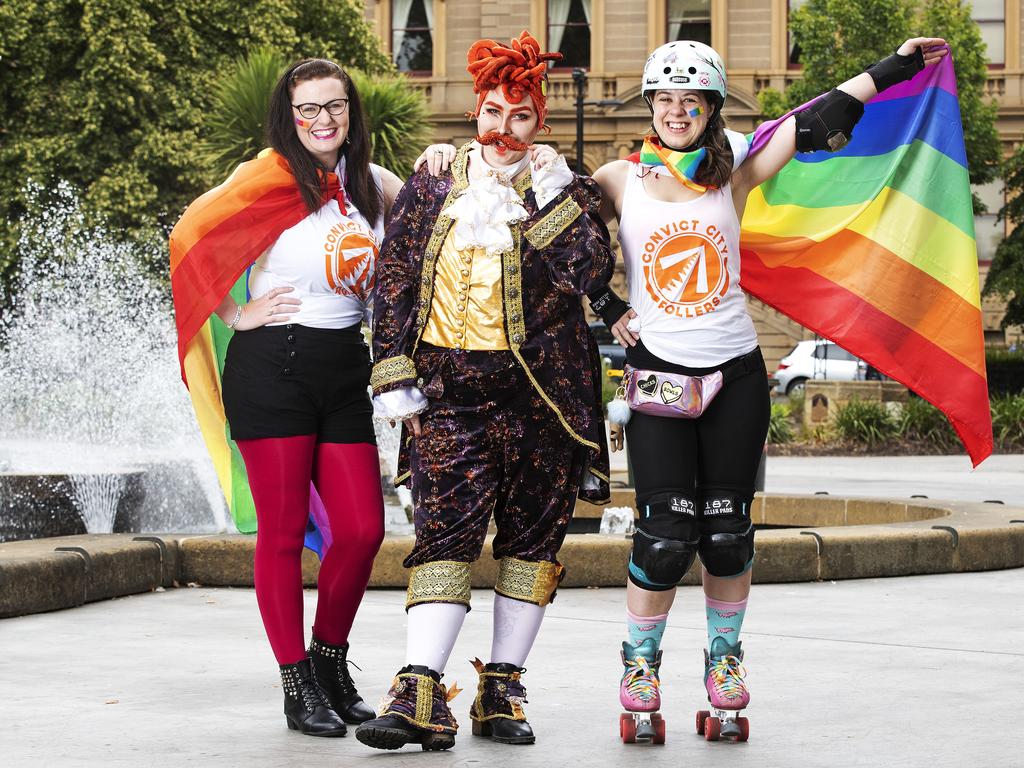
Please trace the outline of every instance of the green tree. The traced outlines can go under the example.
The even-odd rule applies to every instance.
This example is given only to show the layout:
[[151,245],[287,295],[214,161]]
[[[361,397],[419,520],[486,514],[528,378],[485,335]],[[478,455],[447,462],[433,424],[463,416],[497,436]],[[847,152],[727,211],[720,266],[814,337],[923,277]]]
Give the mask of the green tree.
[[204,160],[219,178],[226,178],[239,163],[254,158],[265,145],[265,124],[272,90],[288,63],[284,56],[270,49],[259,49],[238,60],[217,84],[212,112],[206,122],[203,146]]
[[394,71],[364,17],[363,3],[358,0],[258,0],[245,4],[222,0],[6,0],[0,6],[0,184],[0,278],[8,275],[17,257],[18,220],[29,211],[28,181],[52,190],[57,180],[66,180],[79,190],[84,211],[127,239],[146,242],[163,237],[189,201],[218,178],[204,159],[201,138],[214,106],[215,81],[241,56],[251,49],[268,48],[290,60],[310,55],[330,57],[349,67],[358,67],[374,75]]
[[[987,75],[985,49],[977,24],[971,19],[969,6],[958,0],[927,0],[920,10],[909,0],[811,0],[791,15],[789,28],[801,50],[803,77],[781,94],[773,89],[766,89],[757,95],[766,117],[776,117],[864,71],[867,66],[893,52],[900,43],[912,36],[943,37],[949,42],[955,63],[959,100],[971,183],[980,185],[995,178],[999,169],[1000,147],[995,125],[996,105],[983,99]],[[975,211],[984,213],[984,205],[975,196]]]
[[1024,325],[1024,145],[1006,161],[1004,175],[1008,201],[998,214],[999,221],[1008,221],[1015,229],[998,245],[984,285],[983,295],[998,296],[1007,302],[1006,313],[1001,323],[1002,329],[1014,325]]
[[[214,169],[218,178],[226,177],[238,163],[251,159],[265,146],[264,126],[271,90],[287,64],[286,60],[274,51],[262,48],[237,61],[217,83],[213,113],[207,121],[203,152],[207,164]],[[349,72],[359,93],[373,148],[372,160],[404,178],[411,174],[413,162],[430,138],[431,130],[428,107],[424,96],[403,76],[380,75],[368,76],[352,68]]]

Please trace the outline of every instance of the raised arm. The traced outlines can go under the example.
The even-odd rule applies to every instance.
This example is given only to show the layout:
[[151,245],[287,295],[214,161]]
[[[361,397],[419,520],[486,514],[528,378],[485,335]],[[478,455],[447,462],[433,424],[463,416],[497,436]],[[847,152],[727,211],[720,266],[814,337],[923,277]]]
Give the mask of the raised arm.
[[910,79],[924,67],[936,64],[950,52],[942,38],[919,38],[908,39],[898,48],[896,53],[871,66],[868,70],[843,83],[782,123],[763,149],[740,166],[732,177],[733,198],[740,216],[747,196],[751,190],[776,174],[798,152],[822,150],[835,151],[844,146],[857,121],[863,113],[863,104],[888,87]]

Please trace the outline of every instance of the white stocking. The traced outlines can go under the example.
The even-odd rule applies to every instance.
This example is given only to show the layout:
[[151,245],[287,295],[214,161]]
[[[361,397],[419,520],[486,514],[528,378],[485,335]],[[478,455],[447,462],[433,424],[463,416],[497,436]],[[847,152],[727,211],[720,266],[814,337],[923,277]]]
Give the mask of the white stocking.
[[493,634],[491,656],[491,663],[509,663],[520,667],[524,665],[539,631],[545,612],[545,607],[512,599],[497,594],[494,601]]
[[423,665],[439,673],[443,672],[462,626],[467,612],[466,605],[451,603],[422,603],[409,608],[407,612],[408,626],[406,664]]

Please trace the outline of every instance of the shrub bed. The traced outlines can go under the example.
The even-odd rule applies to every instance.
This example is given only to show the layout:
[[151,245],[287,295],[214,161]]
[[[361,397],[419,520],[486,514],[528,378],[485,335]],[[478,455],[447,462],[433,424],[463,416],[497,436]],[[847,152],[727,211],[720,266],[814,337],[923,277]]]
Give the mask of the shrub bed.
[[[770,452],[776,455],[817,455],[878,454],[885,455],[918,454],[931,455],[963,452],[963,448],[955,432],[942,412],[923,399],[913,396],[904,404],[887,404],[871,401],[852,401],[839,408],[832,423],[825,426],[811,427],[803,423],[803,398],[794,398],[786,405],[773,403],[768,438]],[[1024,452],[1024,394],[995,395],[990,400],[993,425],[994,453]]]

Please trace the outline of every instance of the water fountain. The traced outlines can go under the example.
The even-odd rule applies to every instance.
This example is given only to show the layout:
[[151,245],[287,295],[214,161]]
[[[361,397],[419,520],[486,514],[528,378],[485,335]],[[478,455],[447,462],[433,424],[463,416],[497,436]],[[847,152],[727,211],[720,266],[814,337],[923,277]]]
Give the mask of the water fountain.
[[[167,531],[184,532],[234,532],[234,528],[178,372],[170,297],[165,281],[155,276],[165,261],[163,253],[140,253],[138,246],[117,242],[108,232],[88,225],[69,186],[57,189],[58,202],[39,217],[26,221],[19,246],[21,273],[0,323],[0,541],[80,533]],[[411,531],[404,508],[410,501],[395,494],[387,477],[389,530],[398,533]],[[377,430],[384,463],[392,477],[397,460],[398,431],[385,425]]]

